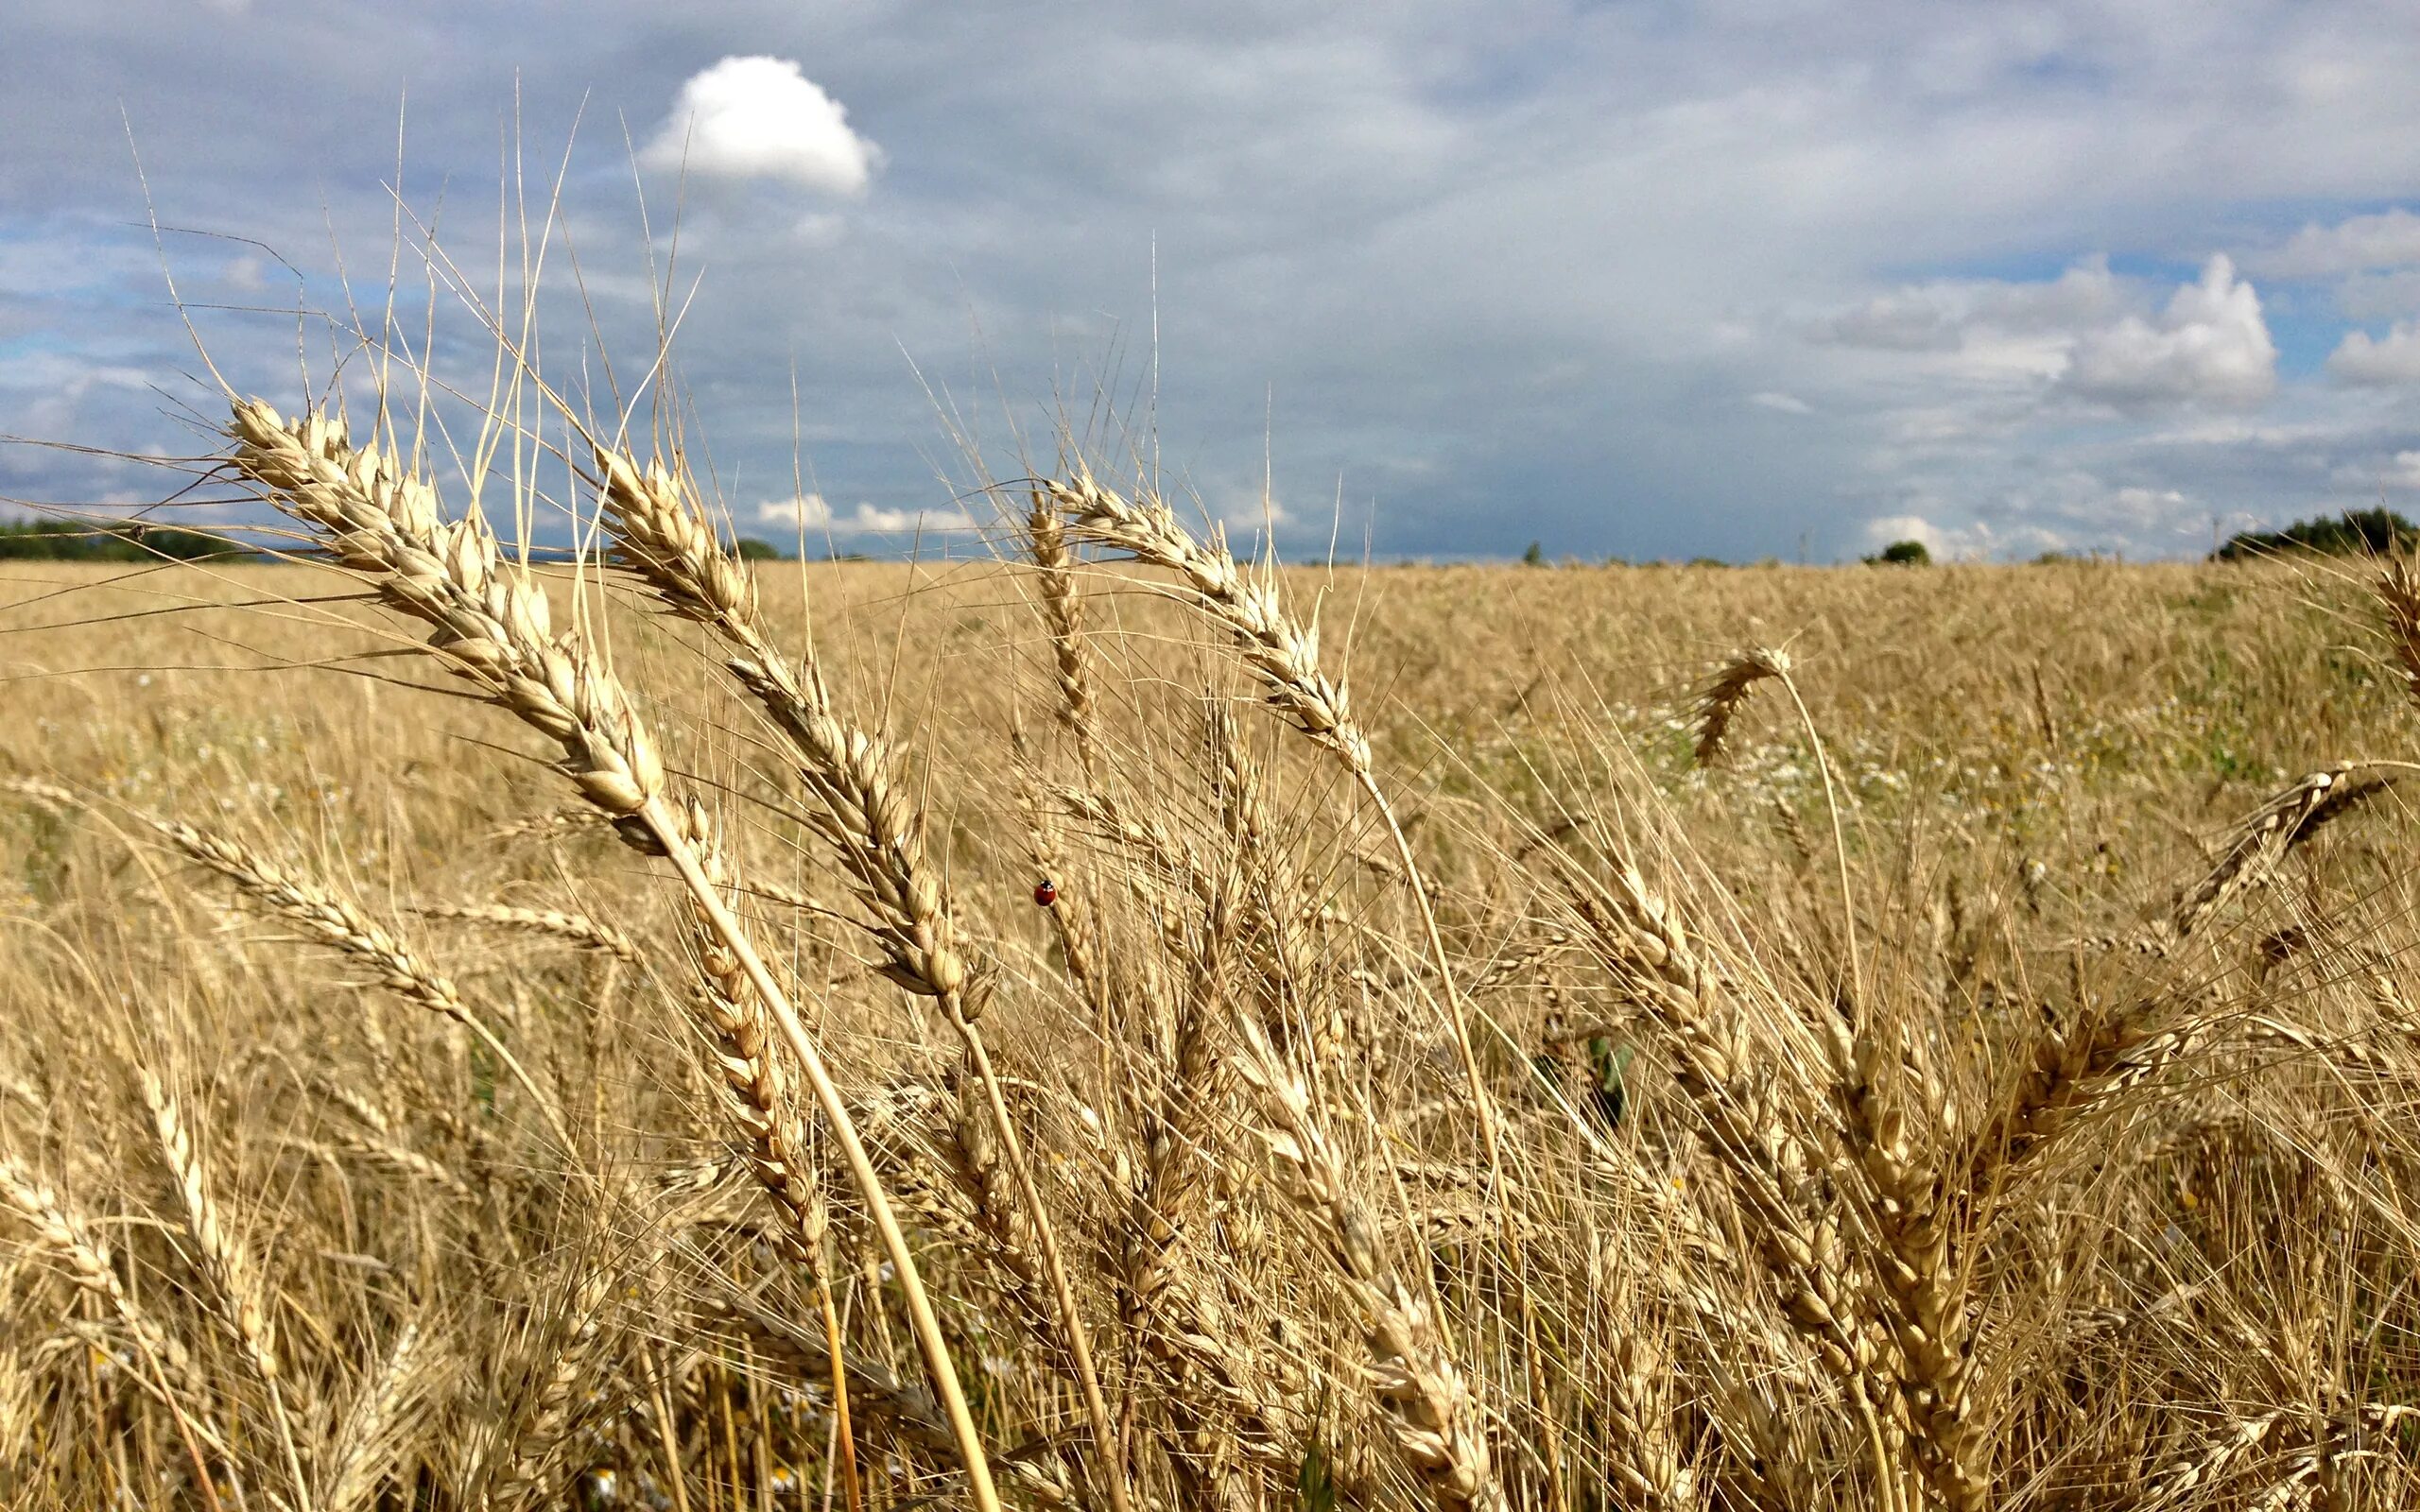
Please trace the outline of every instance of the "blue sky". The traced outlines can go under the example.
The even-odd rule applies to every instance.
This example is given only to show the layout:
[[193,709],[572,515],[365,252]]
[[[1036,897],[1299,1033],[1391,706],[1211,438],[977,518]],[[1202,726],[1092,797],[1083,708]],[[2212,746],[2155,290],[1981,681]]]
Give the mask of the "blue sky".
[[[338,308],[337,259],[372,299],[389,262],[399,119],[405,199],[466,266],[494,266],[498,180],[516,125],[537,200],[570,144],[548,303],[550,372],[577,375],[586,339],[561,249],[576,249],[605,347],[622,369],[645,365],[653,328],[641,196],[661,253],[678,202],[684,318],[673,357],[732,515],[749,531],[873,551],[974,549],[950,490],[965,471],[945,408],[1011,471],[1021,435],[1047,455],[1055,402],[1087,411],[1104,381],[1130,405],[1157,361],[1159,450],[1169,482],[1244,531],[1271,519],[1288,556],[1512,557],[1534,539],[1551,555],[1842,558],[1910,534],[1947,553],[2023,558],[2050,548],[2186,556],[2226,529],[2379,502],[2420,512],[2420,33],[2406,4],[2161,3],[1258,4],[352,6],[17,0],[0,27],[0,432],[145,453],[204,450],[177,409],[213,407],[166,288],[135,154],[163,224],[165,269],[195,304],[281,304]],[[291,406],[300,396],[294,317],[200,310],[195,322],[230,379]],[[0,496],[134,504],[166,491],[158,472],[0,445]],[[448,305],[449,362],[471,372],[477,326]]]

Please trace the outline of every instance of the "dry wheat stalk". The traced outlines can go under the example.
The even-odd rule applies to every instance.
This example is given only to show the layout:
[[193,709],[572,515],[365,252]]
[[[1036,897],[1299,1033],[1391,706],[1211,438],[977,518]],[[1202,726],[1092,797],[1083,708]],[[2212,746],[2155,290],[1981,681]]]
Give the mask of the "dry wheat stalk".
[[274,1383],[281,1373],[268,1299],[273,1289],[256,1269],[248,1246],[226,1216],[212,1187],[211,1177],[181,1103],[150,1068],[139,1068],[136,1081],[186,1219],[185,1227],[200,1255],[200,1267],[223,1305],[222,1315],[262,1383]]
[[[753,577],[707,524],[678,478],[660,465],[642,471],[633,458],[601,443],[595,449],[599,509],[612,532],[616,558],[646,581],[673,612],[710,627],[735,654],[726,664],[791,745],[798,775],[819,804],[808,812],[874,918],[868,927],[887,954],[880,971],[906,990],[932,999],[959,1037],[982,1090],[993,1139],[1022,1200],[1068,1360],[1106,1464],[1106,1488],[1116,1512],[1126,1512],[1127,1497],[1109,1414],[1056,1235],[977,1022],[984,1005],[945,888],[925,854],[921,816],[896,775],[897,762],[887,739],[843,720],[812,657],[796,665],[774,652],[758,628]],[[1017,1234],[987,1177],[992,1160],[973,1108],[963,1108],[955,1127],[953,1166],[1005,1255],[1017,1252]]]
[[1506,1507],[1478,1422],[1479,1410],[1462,1373],[1448,1353],[1430,1303],[1405,1282],[1378,1248],[1378,1227],[1352,1191],[1342,1159],[1315,1115],[1308,1091],[1250,1019],[1239,1024],[1245,1049],[1237,1070],[1255,1089],[1269,1126],[1260,1133],[1287,1177],[1288,1193],[1316,1227],[1321,1243],[1354,1301],[1370,1355],[1370,1380],[1399,1454],[1442,1512]]
[[266,904],[277,915],[300,924],[316,938],[372,966],[378,972],[379,985],[488,1039],[492,1038],[464,1004],[456,986],[389,931],[374,922],[357,906],[314,880],[300,875],[237,841],[180,821],[147,817],[144,822],[195,861],[234,883],[242,892]]
[[[700,987],[696,1010],[716,1038],[716,1057],[733,1114],[743,1133],[742,1150],[755,1177],[788,1220],[783,1240],[821,1276],[824,1273],[828,1213],[796,1098],[773,1052],[774,1028],[744,969],[700,913],[692,928],[692,947],[698,954]],[[719,848],[707,840],[700,846],[705,871],[717,885],[734,885]],[[711,836],[710,820],[694,803],[688,825],[693,835]]]
[[1027,516],[1028,538],[1039,582],[1045,624],[1050,637],[1060,701],[1060,715],[1073,741],[1081,769],[1090,777],[1097,777],[1098,761],[1094,718],[1092,679],[1085,649],[1082,603],[1074,577],[1075,561],[1066,541],[1064,524],[1052,495],[1039,487],[1030,490],[1030,507]]
[[2187,937],[2230,900],[2262,884],[2295,848],[2332,821],[2381,794],[2404,773],[2384,764],[2348,763],[2312,773],[2266,802],[2238,826],[2236,837],[2215,865],[2192,885],[2180,892],[2164,919],[2168,938]]
[[324,1485],[318,1494],[318,1504],[327,1512],[349,1512],[372,1504],[386,1483],[397,1473],[396,1452],[406,1435],[404,1419],[414,1410],[424,1379],[422,1370],[424,1330],[416,1319],[401,1329],[375,1375],[364,1383],[336,1424],[321,1461],[326,1468]]
[[1468,1091],[1491,1168],[1502,1168],[1495,1116],[1426,883],[1393,807],[1376,780],[1369,740],[1351,712],[1346,688],[1322,671],[1317,613],[1307,625],[1295,620],[1283,607],[1272,569],[1248,575],[1238,567],[1219,530],[1199,541],[1155,493],[1130,502],[1080,469],[1073,479],[1046,486],[1077,536],[1180,576],[1179,595],[1226,627],[1246,665],[1260,678],[1269,705],[1314,743],[1335,755],[1378,813],[1394,846],[1418,913],[1446,1021],[1461,1057]]
[[288,421],[265,403],[238,402],[233,408],[233,466],[270,503],[320,533],[339,564],[372,579],[385,603],[431,626],[430,649],[447,668],[560,746],[560,766],[596,810],[629,826],[665,785],[661,761],[628,696],[576,631],[555,635],[544,590],[532,577],[501,566],[493,531],[476,513],[452,523],[440,521],[436,493],[373,443],[354,448],[342,424],[315,413]]
[[[861,1351],[848,1353],[841,1361],[852,1414],[880,1426],[903,1441],[933,1455],[948,1455],[954,1447],[948,1424],[930,1392],[895,1375],[878,1360]],[[825,1336],[803,1329],[749,1297],[726,1292],[702,1297],[699,1303],[705,1326],[721,1321],[738,1326],[752,1341],[766,1347],[790,1365],[801,1380],[829,1388],[835,1365]]]
[[1882,1418],[1898,1391],[1893,1346],[1877,1336],[1871,1280],[1856,1261],[1839,1207],[1811,1201],[1826,1175],[1841,1179],[1791,1125],[1794,1100],[1782,1094],[1794,1076],[1770,1063],[1771,1050],[1758,1045],[1729,988],[1701,960],[1689,936],[1633,866],[1623,861],[1612,868],[1610,883],[1574,866],[1566,868],[1567,886],[1589,949],[1617,986],[1662,1030],[1674,1078],[1697,1114],[1694,1126],[1747,1213],[1750,1244],[1780,1291],[1784,1314],[1815,1348],[1863,1427],[1876,1479],[1873,1495],[1893,1497],[1893,1447]]
[[510,1049],[464,1004],[455,984],[354,904],[320,883],[298,874],[232,838],[205,832],[184,822],[147,816],[142,820],[195,861],[234,883],[241,891],[329,945],[375,968],[382,987],[466,1028],[508,1069],[566,1149],[572,1144],[553,1098],[543,1091]]
[[754,580],[692,507],[682,485],[660,466],[642,472],[632,459],[606,446],[596,449],[599,507],[611,530],[616,559],[642,576],[672,611],[712,628],[735,653],[729,667],[791,743],[801,777],[819,804],[811,815],[875,919],[868,928],[885,950],[884,974],[912,992],[937,999],[953,1020],[979,1015],[980,1000],[968,995],[970,969],[942,883],[925,857],[920,819],[895,772],[895,756],[882,736],[851,726],[838,716],[815,659],[793,662],[769,646],[758,627]]
[[583,914],[557,910],[487,904],[416,904],[412,911],[427,918],[483,923],[500,928],[554,936],[608,954],[631,966],[644,966],[646,958],[627,934],[611,924]]
[[1892,1400],[1922,1473],[1942,1503],[1957,1512],[1983,1512],[1992,1503],[1985,1434],[1974,1418],[1973,1390],[1976,1369],[1966,1296],[1969,1259],[1958,1225],[1972,1206],[1944,1195],[1938,1176],[1920,1160],[1900,1105],[1878,1083],[1894,1071],[1896,1087],[1937,1112],[1946,1133],[1954,1128],[1954,1101],[1913,1056],[1889,1053],[1870,1023],[1841,1057],[1839,1096],[1847,1125],[1848,1147],[1871,1192],[1867,1224],[1879,1253],[1875,1267],[1886,1316],[1897,1347],[1898,1390]]
[[1314,1050],[1326,1056],[1340,1053],[1350,1025],[1338,1006],[1318,1015],[1313,996],[1330,974],[1311,932],[1320,912],[1277,829],[1270,807],[1267,781],[1247,747],[1243,732],[1223,703],[1207,703],[1207,738],[1221,822],[1239,876],[1231,888],[1236,897],[1222,908],[1233,919],[1257,979],[1261,1021],[1281,1040],[1297,1032],[1308,1032]]
[[1060,892],[1047,913],[1049,925],[1061,947],[1066,973],[1086,1005],[1095,1028],[1106,1043],[1116,1010],[1116,998],[1108,976],[1091,902],[1066,885],[1071,877],[1057,816],[1043,803],[1038,773],[1033,782],[1020,785],[1017,799],[1025,823],[1028,850],[1039,877],[1054,882]]
[[1826,1362],[1843,1381],[1860,1379],[1874,1362],[1874,1347],[1862,1325],[1866,1302],[1859,1284],[1841,1269],[1837,1215],[1807,1211],[1799,1194],[1807,1189],[1812,1160],[1802,1138],[1791,1131],[1778,1083],[1751,1036],[1744,1016],[1711,976],[1685,932],[1634,868],[1623,863],[1609,882],[1573,870],[1573,904],[1592,953],[1620,988],[1664,1030],[1676,1081],[1698,1112],[1702,1137],[1757,1221],[1750,1238],[1783,1288],[1786,1313],[1820,1345]]
[[500,1512],[523,1512],[551,1496],[568,1472],[561,1454],[581,1405],[582,1387],[592,1372],[603,1366],[604,1321],[622,1274],[619,1267],[591,1256],[576,1272],[570,1295],[562,1300],[558,1330],[540,1339],[532,1351],[539,1372],[536,1387],[518,1416],[499,1418],[496,1432],[480,1447],[466,1481],[476,1492],[478,1505]]
[[0,778],[0,790],[29,799],[64,812],[78,812],[84,807],[82,800],[72,791],[57,783],[34,777],[19,775]]
[[1758,647],[1740,652],[1726,661],[1693,699],[1688,717],[1697,731],[1693,756],[1698,765],[1712,765],[1722,757],[1730,726],[1754,685],[1767,679],[1788,677],[1792,664],[1787,653],[1780,649]]
[[527,575],[503,566],[493,535],[477,516],[441,524],[434,492],[373,446],[354,449],[340,425],[309,414],[290,423],[266,404],[238,402],[233,408],[234,469],[272,505],[324,535],[341,564],[371,578],[389,606],[432,626],[431,651],[483,695],[558,744],[561,767],[591,805],[613,818],[627,842],[670,859],[692,897],[742,966],[801,1064],[893,1263],[925,1366],[948,1414],[974,1503],[986,1512],[997,1505],[980,1439],[914,1259],[838,1092],[797,1013],[700,866],[680,815],[664,802],[664,768],[631,700],[577,631],[552,636],[544,592]]
[[[1376,777],[1369,740],[1351,712],[1346,688],[1321,668],[1318,611],[1305,624],[1285,611],[1271,562],[1255,575],[1239,570],[1219,529],[1198,541],[1156,493],[1130,502],[1080,467],[1073,480],[1045,486],[1076,535],[1180,576],[1176,594],[1226,628],[1242,662],[1260,679],[1267,702],[1308,739],[1337,758],[1381,820],[1392,844],[1419,919],[1442,1012],[1461,1060],[1467,1096],[1490,1171],[1505,1170],[1495,1106],[1478,1057],[1454,969],[1437,921],[1431,892],[1401,821]],[[1525,1340],[1535,1344],[1535,1314],[1520,1271],[1508,1272]],[[1532,1347],[1529,1384],[1531,1408],[1543,1421],[1549,1417]],[[1508,1254],[1515,1248],[1510,1217],[1500,1201],[1495,1204],[1499,1244]],[[1549,1427],[1542,1441],[1550,1479],[1560,1480],[1557,1435]]]
[[2288,1416],[2283,1410],[2273,1409],[2241,1416],[2210,1435],[2196,1453],[2163,1466],[2145,1479],[2139,1504],[2155,1507],[2172,1504],[2187,1493],[2210,1485],[2227,1476],[2258,1451]]
[[117,1275],[109,1247],[82,1220],[67,1211],[50,1187],[28,1175],[6,1155],[0,1155],[0,1194],[31,1228],[43,1244],[66,1264],[74,1282],[106,1301],[149,1364],[173,1387],[195,1389],[203,1380],[184,1347],[140,1308]]
[[[2216,1021],[2177,1016],[2173,1003],[2148,991],[2116,1007],[2092,1007],[2077,1024],[2047,1026],[2025,1052],[2027,1067],[1976,1139],[1967,1202],[1978,1205],[2057,1136],[2157,1074],[2211,1036]],[[2291,850],[2325,824],[2377,796],[2403,774],[2397,764],[2350,763],[2314,772],[2272,799],[2245,820],[2217,864],[2177,899],[2142,942],[2156,953],[2171,940],[2189,937],[2230,900],[2266,880]]]
[[2396,555],[2385,563],[2372,588],[2387,622],[2390,649],[2405,680],[2407,693],[2415,703],[2420,703],[2420,574],[2410,558]]

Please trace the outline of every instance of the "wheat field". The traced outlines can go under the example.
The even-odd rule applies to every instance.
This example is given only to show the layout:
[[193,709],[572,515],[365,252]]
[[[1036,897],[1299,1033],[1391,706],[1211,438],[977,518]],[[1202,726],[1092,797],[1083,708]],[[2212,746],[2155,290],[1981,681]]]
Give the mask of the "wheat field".
[[2420,1021],[2411,812],[2420,594],[2393,563],[1848,569],[1286,567],[1236,560],[1179,502],[1072,463],[1000,488],[989,549],[929,565],[741,563],[696,480],[645,452],[567,438],[563,499],[600,528],[579,561],[525,561],[386,430],[244,402],[228,410],[217,475],[288,518],[294,564],[102,569],[9,563],[0,582],[0,1501],[18,1508],[2353,1508],[2420,1502]]

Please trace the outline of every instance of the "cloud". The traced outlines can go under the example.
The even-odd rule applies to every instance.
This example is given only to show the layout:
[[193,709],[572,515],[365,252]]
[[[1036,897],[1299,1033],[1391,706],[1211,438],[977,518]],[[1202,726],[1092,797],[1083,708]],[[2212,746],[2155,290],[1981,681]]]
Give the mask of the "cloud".
[[2333,299],[2337,312],[2347,320],[2360,322],[2395,319],[2420,312],[2420,266],[2392,270],[2351,274],[2338,283]]
[[2280,249],[2253,260],[2256,270],[2281,278],[2317,278],[2420,265],[2420,216],[2399,207],[2378,214],[2356,215],[2327,227],[2308,223]]
[[828,503],[821,493],[809,492],[786,500],[769,500],[758,505],[754,516],[760,524],[789,525],[794,528],[802,527],[813,531],[826,529],[832,524],[833,514]]
[[2394,323],[2383,338],[2374,339],[2365,331],[2349,331],[2326,360],[2327,372],[2340,383],[2354,387],[2385,387],[2420,384],[2420,322],[2405,321]]
[[649,168],[686,171],[708,178],[736,180],[775,179],[811,189],[854,197],[864,193],[879,162],[879,148],[848,127],[845,109],[790,60],[765,56],[727,57],[684,81],[671,110],[640,159]]
[[2238,280],[2231,260],[2222,254],[2211,256],[2198,284],[2180,286],[2156,322],[2131,316],[2105,329],[2086,334],[2079,342],[2061,386],[2079,396],[2131,410],[2172,403],[2250,408],[2264,403],[2274,391],[2276,352],[2253,285]]
[[1950,534],[1922,516],[1903,514],[1872,518],[1865,522],[1862,533],[1867,545],[1878,547],[1905,540],[1918,541],[1930,551],[1944,549],[1950,545]]
[[2112,320],[2123,310],[2128,293],[2100,256],[2082,260],[2048,281],[1940,280],[1889,291],[1817,324],[1809,334],[1818,341],[1879,351],[1956,351],[1994,336],[2064,335]]
[[[675,375],[743,515],[805,459],[843,529],[950,507],[956,414],[1001,410],[978,427],[1004,474],[1024,462],[1009,437],[1050,434],[1055,400],[1138,394],[1148,360],[1154,401],[1101,409],[1149,418],[1187,477],[1269,485],[1295,512],[1276,532],[1295,558],[1366,540],[1378,555],[1504,555],[1535,536],[1556,556],[1844,555],[1870,516],[1910,515],[2017,550],[2030,522],[2136,553],[2205,548],[2164,524],[2127,537],[2118,487],[2183,491],[2204,511],[2308,515],[2360,492],[2331,470],[2420,446],[2420,416],[2279,355],[2258,411],[2223,408],[2162,313],[2208,250],[2234,252],[2288,354],[2420,318],[2419,264],[2355,270],[2278,297],[2271,257],[2309,268],[2377,261],[2375,244],[2420,206],[2420,30],[2381,0],[2346,0],[2311,24],[2296,0],[2208,0],[2198,6],[1754,5],[1716,24],[1698,9],[1427,0],[1416,7],[1022,7],[975,0],[939,28],[918,7],[820,7],[807,33],[781,14],[595,0],[568,28],[547,8],[436,9],[406,29],[340,7],[324,26],[233,29],[194,3],[31,0],[0,116],[0,347],[147,373],[172,400],[104,385],[58,408],[47,376],[0,363],[0,414],[69,439],[194,451],[171,417],[196,366],[164,290],[116,101],[126,104],[163,222],[261,240],[302,271],[303,293],[265,251],[257,294],[220,275],[247,243],[167,235],[164,249],[192,302],[346,309],[330,242],[355,266],[385,263],[402,84],[411,82],[402,199],[433,217],[466,267],[511,235],[493,200],[499,113],[522,122],[535,185],[578,118],[562,204],[604,352],[635,365],[653,354],[661,284],[681,284]],[[294,321],[196,310],[215,361],[245,388],[298,395]],[[124,481],[72,455],[0,446],[0,495],[89,498]],[[641,223],[617,117],[662,165],[688,151],[698,176],[669,264],[671,186],[651,170]],[[719,114],[734,53],[781,53],[754,69],[788,103],[764,130]],[[567,258],[550,257],[562,379],[588,329]],[[2148,432],[2235,418],[2297,438],[2154,445]],[[2074,470],[2106,480],[2066,517],[2042,481]],[[2141,269],[2184,247],[2195,266],[2147,283]],[[456,321],[440,353],[482,348],[475,322]],[[2234,330],[2259,388],[2257,330]],[[1806,404],[1788,420],[1757,393]]]
[[1951,284],[1902,289],[1880,295],[1819,323],[1810,334],[1814,339],[1871,350],[1907,352],[1955,350],[1962,342],[1970,307]]
[[1813,406],[1792,394],[1777,391],[1763,391],[1749,395],[1749,403],[1763,408],[1789,415],[1805,416],[1814,414]]
[[786,526],[791,532],[839,537],[873,535],[894,536],[963,534],[979,529],[979,524],[962,510],[941,510],[881,508],[861,500],[847,515],[837,514],[821,493],[810,492],[787,499],[764,501],[757,506],[753,517],[762,524]]
[[2355,490],[2389,488],[2400,490],[2420,490],[2420,449],[2403,449],[2383,459],[2374,454],[2336,467],[2331,473],[2331,481],[2342,488]]

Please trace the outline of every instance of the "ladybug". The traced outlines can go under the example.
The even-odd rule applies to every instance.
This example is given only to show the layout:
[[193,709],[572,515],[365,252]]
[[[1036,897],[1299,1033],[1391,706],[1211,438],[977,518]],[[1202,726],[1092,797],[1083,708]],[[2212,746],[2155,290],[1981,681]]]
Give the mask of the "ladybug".
[[1053,905],[1058,896],[1057,889],[1052,882],[1046,879],[1039,882],[1033,889],[1033,901],[1037,906],[1047,908]]

